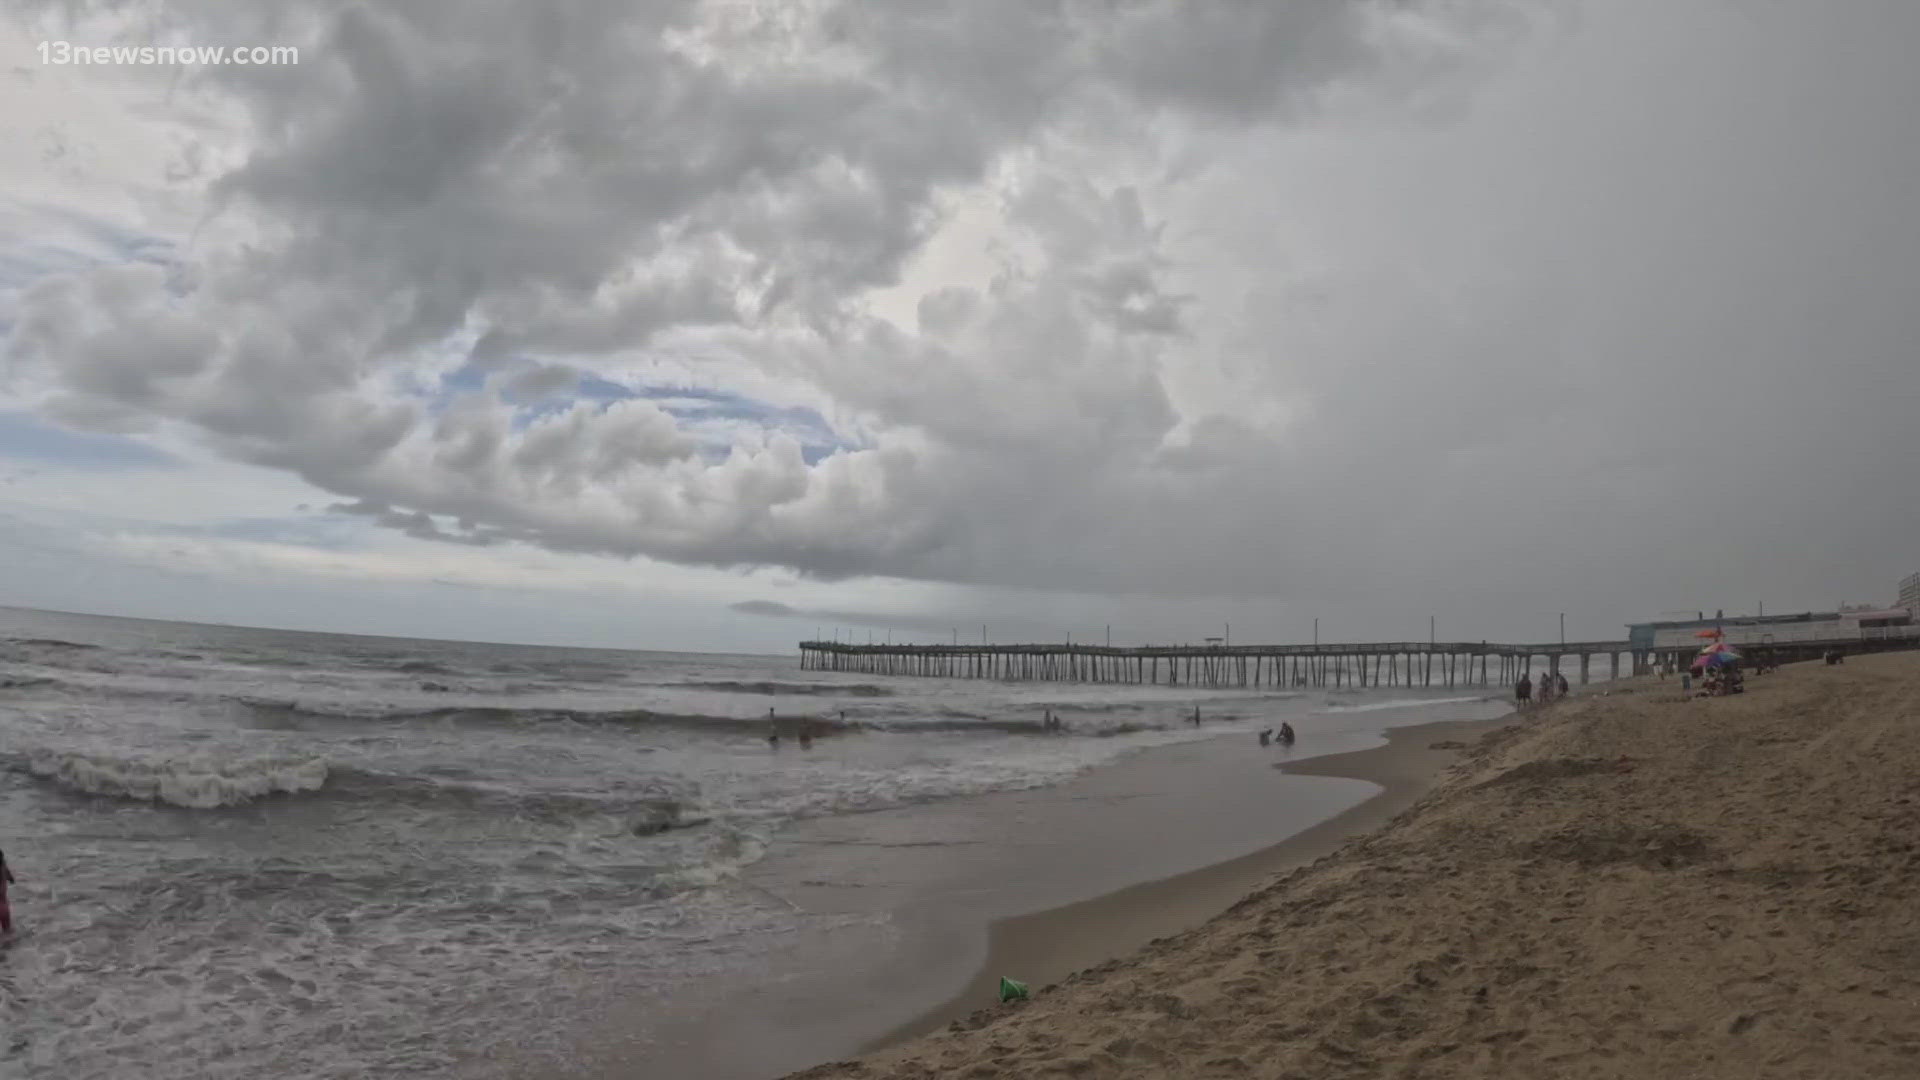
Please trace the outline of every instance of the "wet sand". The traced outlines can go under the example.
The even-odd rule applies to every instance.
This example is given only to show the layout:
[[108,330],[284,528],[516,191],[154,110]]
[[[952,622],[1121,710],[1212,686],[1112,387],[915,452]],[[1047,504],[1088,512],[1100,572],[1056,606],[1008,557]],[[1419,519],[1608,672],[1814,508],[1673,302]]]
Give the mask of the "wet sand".
[[[684,985],[671,1006],[687,1018],[659,1025],[648,1044],[594,1049],[588,1057],[609,1063],[592,1076],[695,1075],[712,1080],[760,1080],[927,1030],[989,1002],[1000,971],[1039,986],[1205,920],[1272,874],[1312,859],[1406,806],[1458,752],[1431,748],[1432,743],[1470,737],[1499,721],[1410,723],[1381,745],[1376,726],[1389,718],[1351,714],[1298,720],[1302,743],[1291,750],[1260,747],[1250,731],[1144,751],[1060,785],[803,822],[784,832],[770,854],[748,872],[743,883],[814,918],[819,929],[797,941],[750,986]],[[1494,701],[1454,701],[1395,711],[1392,719],[1406,724],[1428,716],[1498,716],[1506,707]]]
[[1437,721],[1387,732],[1387,745],[1268,766],[1290,775],[1363,780],[1380,789],[1357,805],[1261,850],[1185,873],[1133,885],[1088,900],[996,922],[989,928],[986,962],[959,993],[866,1047],[871,1051],[941,1027],[996,1001],[1000,976],[1017,978],[1036,990],[1148,944],[1155,939],[1190,929],[1213,917],[1272,876],[1305,865],[1387,822],[1428,790],[1470,742],[1507,720]]
[[1684,698],[1673,683],[1633,680],[1532,713],[1480,740],[1432,791],[1378,831],[1244,895],[1206,923],[1069,977],[1031,1001],[985,1007],[935,1033],[797,1075],[812,1080],[949,1077],[1249,1077],[1288,1080],[1336,1076],[1467,1077],[1915,1077],[1920,1069],[1920,807],[1920,655],[1857,656],[1839,668],[1805,663],[1747,679],[1748,693],[1725,699]]

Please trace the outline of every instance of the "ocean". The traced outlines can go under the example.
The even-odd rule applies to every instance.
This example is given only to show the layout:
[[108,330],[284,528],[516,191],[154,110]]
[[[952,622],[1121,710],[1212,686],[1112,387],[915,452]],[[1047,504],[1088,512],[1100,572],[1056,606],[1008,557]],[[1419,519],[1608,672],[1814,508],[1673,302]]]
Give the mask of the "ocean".
[[[833,920],[885,921],[887,913],[812,914],[742,876],[796,822],[1056,784],[1138,750],[1291,720],[1331,751],[1363,745],[1389,725],[1408,692],[1313,693],[867,677],[800,670],[797,658],[653,653],[432,641],[236,628],[0,609],[0,842],[18,878],[13,905],[21,933],[0,951],[0,1077],[343,1077],[441,1075],[487,1060],[565,1060],[581,1017],[606,1015],[610,1002],[669,1001],[680,987],[765,978],[794,935],[831,932]],[[804,716],[816,723],[814,745],[800,748],[791,723]],[[780,745],[767,742],[769,709],[786,725]],[[1044,710],[1064,718],[1065,732],[1043,731]],[[1198,705],[1207,723],[1198,732],[1182,719]]]

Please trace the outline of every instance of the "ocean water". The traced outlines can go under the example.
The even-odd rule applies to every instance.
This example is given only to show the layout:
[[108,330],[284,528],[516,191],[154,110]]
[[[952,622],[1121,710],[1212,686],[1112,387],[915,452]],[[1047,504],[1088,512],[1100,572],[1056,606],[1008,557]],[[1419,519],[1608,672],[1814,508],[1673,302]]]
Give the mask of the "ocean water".
[[[794,658],[691,655],[458,643],[257,630],[0,609],[0,841],[19,879],[13,902],[22,933],[0,951],[0,1077],[339,1077],[433,1075],[515,1055],[558,1057],[578,1017],[699,980],[753,972],[799,929],[819,933],[818,921],[739,880],[791,821],[1055,783],[1136,749],[1313,715],[1376,710],[1375,731],[1406,694],[1338,695],[862,677],[800,670]],[[769,708],[783,718],[814,717],[821,733],[811,749],[767,743]],[[1064,735],[1041,731],[1046,708],[1066,719]],[[1199,733],[1181,720],[1198,703],[1209,722]]]

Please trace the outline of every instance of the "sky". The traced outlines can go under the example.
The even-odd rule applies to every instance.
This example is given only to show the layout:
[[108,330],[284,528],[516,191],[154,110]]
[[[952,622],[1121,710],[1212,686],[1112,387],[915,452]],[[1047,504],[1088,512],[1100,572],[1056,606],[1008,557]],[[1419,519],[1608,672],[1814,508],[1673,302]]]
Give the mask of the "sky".
[[[1302,0],[1264,5],[1137,0],[1007,0],[885,5],[824,0],[410,0],[409,4],[232,0],[0,0],[0,604],[364,633],[670,649],[781,653],[801,639],[1177,642],[1425,639],[1545,641],[1624,638],[1624,624],[1678,611],[1779,612],[1892,600],[1898,578],[1920,568],[1920,179],[1919,6],[1907,0]],[[296,46],[299,62],[274,66],[59,64],[40,45]]]

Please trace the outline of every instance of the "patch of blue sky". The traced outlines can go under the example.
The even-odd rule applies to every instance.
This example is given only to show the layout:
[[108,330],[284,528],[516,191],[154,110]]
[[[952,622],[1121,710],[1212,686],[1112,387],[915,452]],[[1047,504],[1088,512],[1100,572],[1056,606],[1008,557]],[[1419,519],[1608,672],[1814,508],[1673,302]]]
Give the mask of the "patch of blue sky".
[[[420,369],[402,371],[396,389],[421,397],[429,412],[437,414],[449,406],[457,397],[482,391],[492,369],[465,359],[460,359],[449,367],[436,370],[436,365],[430,360]],[[470,352],[470,346],[450,340],[436,349],[442,362],[463,358]]]
[[119,225],[101,218],[56,207],[34,206],[25,208],[30,236],[12,229],[1,238],[8,242],[8,250],[0,255],[0,284],[21,283],[49,274],[81,270],[107,264],[141,262],[170,267],[178,263],[178,245],[166,237]]
[[785,431],[804,442],[825,445],[843,445],[842,440],[818,411],[804,406],[779,406],[729,391],[707,388],[669,387],[644,387],[636,391],[637,395],[656,401],[663,410],[684,421],[729,420],[748,421],[765,428]]
[[59,221],[73,234],[92,242],[98,250],[125,258],[153,259],[161,252],[172,252],[176,246],[170,239],[148,232],[120,225],[100,217],[60,207],[42,206],[35,208],[37,215],[45,219]]
[[727,391],[706,389],[652,388],[642,391],[698,438],[727,448],[733,443],[726,433],[748,425],[769,434],[777,432],[789,435],[800,444],[803,460],[811,466],[842,450],[859,448],[859,444],[843,438],[817,410],[802,406],[779,406]]
[[[584,400],[605,407],[616,402],[639,399],[651,400],[673,417],[702,445],[702,457],[721,458],[732,448],[742,427],[750,427],[766,434],[785,432],[801,444],[803,457],[810,466],[844,449],[856,449],[861,445],[843,438],[817,410],[802,406],[783,406],[761,401],[736,392],[709,387],[654,385],[631,386],[582,372],[571,392],[516,408],[511,426],[520,431],[545,417],[568,411]],[[436,412],[446,407],[455,396],[483,390],[490,371],[470,362],[441,375],[437,386],[428,395],[428,407]]]
[[30,245],[0,251],[0,289],[23,287],[50,275],[83,271],[100,264],[97,258],[73,250],[43,245]]
[[488,373],[476,365],[469,363],[442,374],[439,381],[439,389],[450,396],[461,393],[477,392],[483,389]]
[[48,463],[92,471],[134,470],[177,467],[181,463],[177,459],[138,440],[121,436],[70,431],[26,414],[0,412],[0,458]]
[[609,403],[644,396],[629,387],[588,374],[583,374],[577,383],[576,392],[582,398]]

